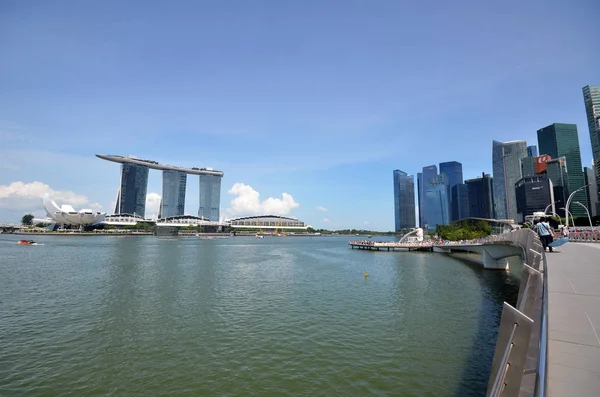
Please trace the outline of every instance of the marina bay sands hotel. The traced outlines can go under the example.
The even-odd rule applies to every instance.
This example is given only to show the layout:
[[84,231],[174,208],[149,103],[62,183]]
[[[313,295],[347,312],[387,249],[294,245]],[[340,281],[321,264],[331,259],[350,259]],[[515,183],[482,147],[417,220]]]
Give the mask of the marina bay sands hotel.
[[211,221],[219,221],[220,211],[220,202],[221,180],[223,176],[223,172],[205,168],[186,168],[167,165],[162,165],[155,161],[134,158],[115,155],[95,155],[99,158],[121,164],[121,172],[120,185],[114,210],[114,214],[129,214],[145,217],[146,198],[149,169],[162,170],[162,195],[158,218],[161,219],[184,215],[187,175],[190,174],[199,176],[199,205],[198,216]]

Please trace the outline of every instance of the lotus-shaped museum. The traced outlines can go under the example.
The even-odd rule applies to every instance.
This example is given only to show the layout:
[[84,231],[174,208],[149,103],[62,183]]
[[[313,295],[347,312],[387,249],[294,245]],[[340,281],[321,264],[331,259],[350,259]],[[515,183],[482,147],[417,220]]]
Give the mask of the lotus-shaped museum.
[[102,222],[106,216],[106,213],[103,213],[89,209],[75,210],[71,205],[65,204],[59,207],[54,200],[51,200],[48,193],[46,193],[43,199],[44,207],[48,216],[48,217],[61,224],[83,226],[96,224]]

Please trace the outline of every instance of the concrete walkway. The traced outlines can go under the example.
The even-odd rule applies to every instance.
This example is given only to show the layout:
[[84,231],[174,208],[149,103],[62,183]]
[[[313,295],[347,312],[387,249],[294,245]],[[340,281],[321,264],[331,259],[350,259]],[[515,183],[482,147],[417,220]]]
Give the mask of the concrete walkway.
[[546,253],[548,268],[549,317],[548,370],[548,396],[553,397],[577,397],[581,396],[592,397],[600,397],[600,243],[568,243],[555,250],[560,252]]

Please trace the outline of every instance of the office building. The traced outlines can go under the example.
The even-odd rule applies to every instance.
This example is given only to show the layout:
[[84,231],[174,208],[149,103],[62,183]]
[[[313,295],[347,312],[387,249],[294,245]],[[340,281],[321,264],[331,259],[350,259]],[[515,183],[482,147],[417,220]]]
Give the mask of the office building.
[[582,88],[586,113],[594,162],[596,186],[600,187],[600,86],[593,86],[589,85]]
[[[443,162],[439,164],[440,174],[445,174],[447,178],[448,182],[448,188],[449,208],[451,209],[453,205],[451,191],[453,187],[459,184],[463,183],[463,176],[462,163],[455,161],[448,162]],[[450,212],[450,221],[454,221],[458,219],[454,219],[452,210]]]
[[417,201],[418,209],[417,218],[419,227],[422,227],[423,223],[421,213],[422,215],[422,206],[421,202],[422,188],[422,173],[417,173]]
[[[556,209],[556,213],[561,216],[565,216],[566,213],[564,209],[569,195],[569,183],[568,164],[565,157],[554,159],[547,159],[545,162],[545,172],[548,178],[552,182],[554,201],[554,208]],[[570,210],[572,214],[574,212]]]
[[469,217],[492,219],[498,218],[495,213],[494,196],[494,178],[491,178],[489,174],[482,173],[482,177],[466,180],[465,183],[468,193]]
[[536,175],[536,158],[538,157],[525,157],[521,159],[521,173],[522,177],[532,177]]
[[529,145],[531,146],[527,146],[527,156],[530,157],[537,157],[538,155],[538,149],[536,145]]
[[595,173],[593,168],[584,167],[584,183],[589,186],[586,189],[587,197],[589,206],[588,209],[592,217],[600,214],[600,201],[598,198],[598,186],[595,179]]
[[160,219],[184,215],[187,178],[187,173],[182,171],[168,170],[162,170],[162,193],[160,209],[158,217]]
[[517,217],[516,221],[520,223],[524,222],[526,216],[535,214],[533,212],[541,212],[545,211],[546,207],[554,201],[552,183],[544,174],[532,177],[525,177],[516,182],[515,190],[517,205]]
[[198,216],[203,217],[211,221],[219,222],[220,214],[220,201],[221,181],[222,177],[218,175],[203,174],[199,176],[199,207]]
[[[521,159],[527,156],[527,146],[525,141],[516,141],[504,142],[493,141],[492,153],[493,171],[493,200],[495,208],[495,216],[499,219],[515,219],[517,215],[515,189],[515,184],[521,177]],[[470,203],[471,207],[474,204]]]
[[96,155],[98,158],[121,164],[121,182],[117,196],[114,214],[130,214],[145,217],[145,207],[149,169],[163,170],[163,189],[160,208],[159,217],[164,218],[172,216],[179,216],[184,214],[186,184],[187,186],[187,174],[199,175],[199,214],[212,221],[219,221],[220,196],[221,182],[224,173],[210,168],[187,168],[168,165],[162,165],[155,161],[115,155]]
[[415,219],[415,206],[414,177],[400,170],[393,170],[394,196],[395,231],[399,232],[405,229],[413,228],[416,226]]
[[[568,167],[568,178],[567,197],[571,193],[584,186],[584,181],[580,151],[577,128],[575,124],[554,123],[537,131],[539,153],[548,155],[554,160],[565,156]],[[587,198],[585,188],[575,194],[573,201],[579,201],[587,207]],[[569,209],[574,216],[586,216],[585,210],[579,206],[574,206]]]
[[429,230],[435,230],[437,225],[445,225],[449,223],[449,201],[448,197],[449,193],[447,175],[442,173],[426,181],[427,186],[424,195],[424,203],[427,210],[426,215],[426,225]]
[[456,185],[451,188],[451,220],[455,221],[467,218],[470,216],[469,209],[469,204],[468,187],[465,183],[461,183]]
[[429,166],[423,167],[422,172],[418,174],[418,181],[419,213],[419,225],[423,228],[427,225],[431,224],[434,229],[435,226],[428,217],[429,215],[428,202],[425,198],[431,180],[437,180],[438,173],[437,172],[437,165],[431,165]]

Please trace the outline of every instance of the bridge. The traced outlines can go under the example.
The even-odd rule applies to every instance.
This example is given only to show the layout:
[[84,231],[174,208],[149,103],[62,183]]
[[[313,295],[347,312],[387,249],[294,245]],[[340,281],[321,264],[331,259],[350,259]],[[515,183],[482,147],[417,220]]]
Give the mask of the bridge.
[[516,308],[504,302],[490,378],[486,396],[552,397],[559,396],[599,396],[600,386],[600,269],[600,232],[594,230],[570,234],[569,238],[578,243],[568,243],[546,257],[537,234],[528,228],[476,240],[457,242],[416,242],[411,243],[360,241],[348,242],[352,248],[371,250],[429,250],[440,253],[473,252],[482,254],[483,266],[490,269],[509,269],[508,258],[518,256],[524,261]]
[[26,227],[22,225],[17,223],[4,222],[0,222],[0,234],[7,233],[13,233],[22,229]]

